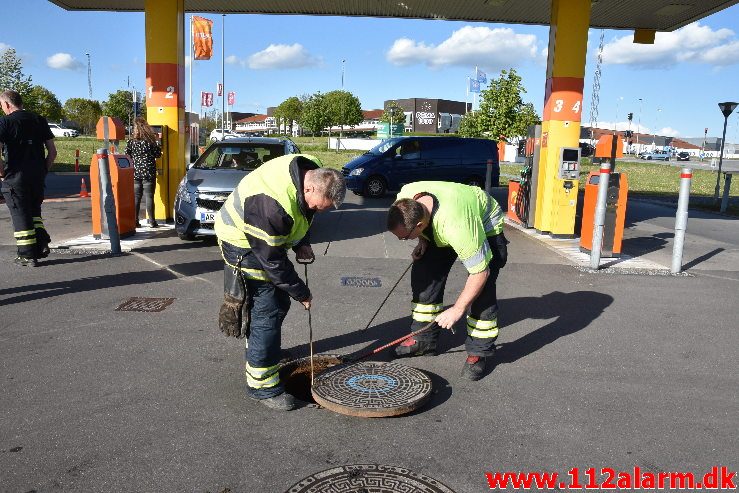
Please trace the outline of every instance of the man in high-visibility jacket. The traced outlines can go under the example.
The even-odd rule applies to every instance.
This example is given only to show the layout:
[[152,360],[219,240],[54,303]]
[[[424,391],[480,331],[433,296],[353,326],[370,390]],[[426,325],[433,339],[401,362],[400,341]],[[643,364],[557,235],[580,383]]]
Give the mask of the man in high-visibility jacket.
[[340,171],[320,167],[320,160],[309,155],[293,154],[272,159],[244,177],[216,215],[215,228],[224,262],[224,300],[219,313],[219,326],[225,335],[246,338],[246,371],[247,395],[275,410],[291,410],[297,406],[293,396],[285,392],[279,376],[281,325],[289,309],[291,297],[310,310],[312,295],[304,281],[300,279],[287,255],[287,249],[292,247],[298,260],[313,261],[314,255],[307,235],[314,213],[341,206],[347,189]]
[[[506,263],[508,242],[503,233],[504,215],[498,203],[481,188],[448,182],[425,181],[407,184],[401,189],[396,201],[388,211],[387,229],[402,240],[418,239],[418,243],[412,253],[414,263],[411,271],[412,301],[412,316],[411,331],[416,331],[434,320],[438,327],[407,340],[394,351],[398,357],[435,353],[440,327],[449,329],[466,314],[467,335],[466,344],[467,357],[462,370],[462,376],[471,380],[478,380],[484,375],[487,357],[493,356],[498,330],[497,316],[498,310],[496,283],[499,271]],[[469,274],[463,290],[450,308],[443,310],[443,296],[448,275],[457,256]]]

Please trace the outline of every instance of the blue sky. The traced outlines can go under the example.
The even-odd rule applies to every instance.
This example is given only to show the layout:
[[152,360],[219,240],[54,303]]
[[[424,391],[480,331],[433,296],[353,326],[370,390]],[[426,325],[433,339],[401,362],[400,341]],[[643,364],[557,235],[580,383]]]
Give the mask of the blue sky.
[[[534,104],[540,114],[543,105],[548,28],[543,26],[510,25],[420,20],[252,15],[226,15],[225,20],[225,91],[236,91],[235,111],[262,112],[291,96],[341,89],[342,59],[344,70],[344,88],[358,96],[364,109],[380,108],[386,99],[421,97],[466,100],[466,79],[478,64],[490,78],[498,76],[501,69],[515,68],[523,78],[528,93],[523,97]],[[739,99],[739,26],[739,4],[672,33],[657,33],[655,46],[631,44],[633,31],[605,30],[598,126],[627,129],[627,112],[635,113],[631,129],[683,137],[701,137],[706,126],[710,136],[720,136],[724,120],[716,103]],[[45,0],[26,0],[21,8],[8,9],[0,36],[0,50],[12,46],[23,59],[24,73],[33,77],[33,82],[52,90],[62,102],[71,97],[88,97],[86,52],[91,55],[93,99],[105,100],[111,92],[131,86],[142,88],[145,80],[144,13],[68,12]],[[222,15],[200,14],[214,21],[214,59],[193,62],[194,111],[199,111],[199,91],[214,91],[221,74]],[[591,30],[585,79],[583,123],[589,123],[593,80],[600,30]],[[739,142],[739,110],[730,117],[726,141]],[[189,92],[189,80],[182,92]]]

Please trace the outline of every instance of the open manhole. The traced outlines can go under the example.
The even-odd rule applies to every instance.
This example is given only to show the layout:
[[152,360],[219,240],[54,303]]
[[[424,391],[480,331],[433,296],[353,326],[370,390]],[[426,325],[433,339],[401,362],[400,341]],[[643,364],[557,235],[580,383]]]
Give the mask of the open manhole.
[[342,365],[330,368],[314,377],[312,392],[315,402],[326,408],[341,414],[363,417],[386,417],[406,414],[420,407],[427,402],[431,395],[432,389],[431,379],[420,370],[392,362],[365,361],[352,364]]
[[133,297],[128,299],[118,306],[115,311],[126,311],[149,312],[160,312],[174,302],[175,298],[155,298]]
[[314,474],[300,481],[284,493],[287,493],[410,493],[455,493],[450,488],[434,479],[404,468],[386,465],[370,464],[357,464],[337,467]]
[[[284,385],[286,392],[305,402],[315,403],[311,391],[311,368],[310,357],[306,357],[286,363],[280,369],[280,378]],[[340,356],[336,355],[314,355],[313,359],[314,379],[319,374],[329,368],[338,365],[342,362]]]

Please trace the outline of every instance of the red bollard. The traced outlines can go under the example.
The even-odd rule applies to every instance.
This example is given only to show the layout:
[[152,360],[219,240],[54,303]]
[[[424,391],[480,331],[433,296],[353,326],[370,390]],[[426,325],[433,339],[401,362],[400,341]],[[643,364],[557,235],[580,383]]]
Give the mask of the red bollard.
[[76,149],[75,154],[75,172],[79,172],[79,153],[80,153],[79,149]]

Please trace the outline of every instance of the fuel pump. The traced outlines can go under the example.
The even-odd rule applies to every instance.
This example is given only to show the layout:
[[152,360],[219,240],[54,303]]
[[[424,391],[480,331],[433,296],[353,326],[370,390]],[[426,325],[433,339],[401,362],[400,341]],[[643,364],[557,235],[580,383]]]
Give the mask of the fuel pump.
[[526,158],[518,180],[509,181],[508,216],[513,220],[528,228],[534,227],[532,210],[535,210],[537,187],[539,154],[541,145],[541,125],[530,126],[524,145],[523,153]]

